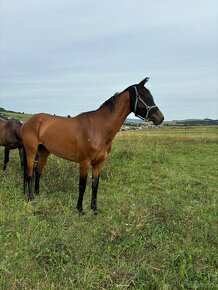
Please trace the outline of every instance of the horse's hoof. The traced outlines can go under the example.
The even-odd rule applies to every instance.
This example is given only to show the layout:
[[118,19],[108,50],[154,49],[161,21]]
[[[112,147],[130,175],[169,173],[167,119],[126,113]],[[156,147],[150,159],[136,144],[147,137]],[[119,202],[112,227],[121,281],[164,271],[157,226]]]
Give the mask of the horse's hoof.
[[28,196],[28,202],[34,203],[35,202],[33,197],[29,198]]
[[86,213],[82,210],[80,211],[79,212],[79,216],[84,216],[85,214]]
[[6,170],[6,166],[4,166],[3,169],[4,172]]
[[43,217],[44,215],[43,211],[37,210],[35,211],[33,211],[33,215],[37,216],[41,217],[39,216]]
[[96,209],[97,210],[93,210],[94,215],[98,215],[102,213],[100,211]]

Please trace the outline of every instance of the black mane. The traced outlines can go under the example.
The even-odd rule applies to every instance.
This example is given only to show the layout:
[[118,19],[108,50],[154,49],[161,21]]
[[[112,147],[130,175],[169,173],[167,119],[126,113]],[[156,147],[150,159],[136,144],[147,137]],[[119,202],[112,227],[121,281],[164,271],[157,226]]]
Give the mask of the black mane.
[[86,113],[91,113],[95,111],[97,111],[104,107],[108,107],[110,109],[111,113],[114,109],[117,98],[120,95],[125,92],[129,90],[133,87],[137,86],[137,84],[133,85],[132,85],[128,87],[124,90],[121,92],[116,92],[113,96],[108,99],[103,103],[100,106],[97,110],[90,111],[88,112],[84,112],[78,115],[80,115]]
[[117,91],[116,93],[102,104],[99,108],[100,109],[103,107],[107,106],[112,112],[114,110],[114,106],[116,102],[116,99],[119,94]]
[[112,112],[114,109],[114,108],[116,101],[117,97],[124,92],[128,91],[129,90],[133,87],[137,86],[137,84],[133,85],[132,85],[128,87],[123,91],[120,93],[117,92],[111,97],[102,104],[99,108],[100,109],[105,106],[107,106]]

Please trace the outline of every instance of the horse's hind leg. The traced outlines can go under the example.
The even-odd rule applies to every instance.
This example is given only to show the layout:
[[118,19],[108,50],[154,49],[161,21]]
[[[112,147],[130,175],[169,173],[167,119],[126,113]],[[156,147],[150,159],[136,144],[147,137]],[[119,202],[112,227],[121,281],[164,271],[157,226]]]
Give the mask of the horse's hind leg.
[[10,151],[6,146],[4,149],[4,163],[3,170],[6,170],[7,164],[9,161],[9,155]]
[[38,163],[35,169],[35,188],[34,192],[37,196],[39,193],[39,188],[40,178],[44,167],[47,161],[48,156],[50,153],[45,147],[41,146],[40,145],[38,152]]
[[103,165],[104,162],[102,162],[98,164],[93,166],[92,181],[92,195],[91,204],[91,208],[94,212],[94,214],[98,214],[97,205],[97,194],[99,182],[99,179],[100,175]]
[[86,184],[88,172],[90,167],[90,163],[89,161],[85,161],[85,162],[80,163],[80,172],[79,189],[79,195],[77,205],[77,210],[79,211],[79,215],[81,215],[81,216],[85,214],[83,210],[83,205],[82,207],[84,193],[86,188]]
[[28,187],[28,199],[29,201],[33,200],[32,182],[33,176],[33,167],[35,159],[36,151],[32,150],[30,151],[26,150],[27,166],[27,167],[24,174],[24,178],[26,179]]

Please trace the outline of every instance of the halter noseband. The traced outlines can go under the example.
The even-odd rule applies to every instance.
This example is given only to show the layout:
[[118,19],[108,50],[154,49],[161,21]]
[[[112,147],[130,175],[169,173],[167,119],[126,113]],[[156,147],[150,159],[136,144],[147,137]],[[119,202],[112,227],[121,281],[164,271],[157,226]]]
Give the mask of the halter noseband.
[[[149,113],[150,113],[152,109],[154,113],[158,108],[156,105],[150,106],[146,104],[144,100],[143,100],[138,92],[137,88],[138,87],[134,86],[134,92],[132,91],[130,92],[131,100],[131,110],[136,114],[134,115],[144,120],[148,120]],[[144,106],[144,108],[138,108],[138,103],[141,102]],[[142,115],[142,114],[146,116],[145,117],[143,116]],[[144,111],[145,109],[146,111],[146,112]]]

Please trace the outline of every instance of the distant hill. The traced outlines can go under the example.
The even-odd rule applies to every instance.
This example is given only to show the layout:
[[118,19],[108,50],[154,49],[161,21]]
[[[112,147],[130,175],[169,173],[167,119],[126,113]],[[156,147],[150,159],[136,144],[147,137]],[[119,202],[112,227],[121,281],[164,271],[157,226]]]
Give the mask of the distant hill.
[[[218,125],[218,120],[215,120],[206,118],[204,119],[194,119],[180,120],[164,121],[163,124],[165,126],[205,126]],[[32,114],[28,114],[23,112],[18,112],[10,110],[5,109],[1,107],[0,110],[0,117],[2,117],[8,119],[13,118],[18,119],[22,121],[26,120],[32,116]],[[146,123],[139,119],[133,118],[127,118],[125,121],[125,125],[129,126],[133,126],[140,127],[141,125],[145,126],[147,124],[151,124],[151,122]]]
[[10,110],[7,110],[3,108],[0,108],[0,117],[7,119],[13,118],[15,119],[19,119],[20,121],[24,121],[31,117],[33,115],[31,114],[27,114],[23,112],[18,112]]
[[205,126],[218,125],[218,120],[215,120],[206,118],[204,119],[196,119],[178,120],[168,121],[164,122],[164,126]]
[[[218,125],[218,120],[215,120],[206,118],[204,119],[194,119],[180,120],[164,121],[163,124],[165,126],[203,126]],[[139,119],[133,119],[127,118],[125,122],[126,124],[133,123],[131,124],[138,123],[143,123],[141,124],[145,123]]]
[[1,107],[0,108],[0,112],[2,113],[6,113],[10,112],[11,113],[16,113],[13,111],[7,110]]

